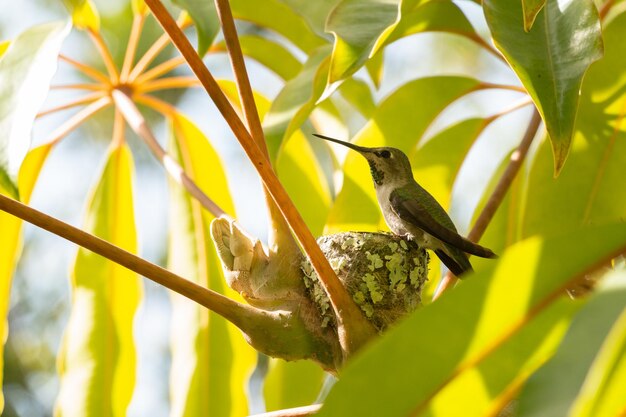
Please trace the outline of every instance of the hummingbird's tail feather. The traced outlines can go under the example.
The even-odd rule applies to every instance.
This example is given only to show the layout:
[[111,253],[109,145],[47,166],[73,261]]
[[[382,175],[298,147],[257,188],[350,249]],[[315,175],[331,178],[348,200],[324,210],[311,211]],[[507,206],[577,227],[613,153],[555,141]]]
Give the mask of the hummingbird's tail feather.
[[457,277],[462,278],[462,275],[468,272],[472,272],[473,270],[471,265],[465,254],[459,251],[459,253],[456,259],[450,256],[442,249],[436,249],[435,253],[448,269]]

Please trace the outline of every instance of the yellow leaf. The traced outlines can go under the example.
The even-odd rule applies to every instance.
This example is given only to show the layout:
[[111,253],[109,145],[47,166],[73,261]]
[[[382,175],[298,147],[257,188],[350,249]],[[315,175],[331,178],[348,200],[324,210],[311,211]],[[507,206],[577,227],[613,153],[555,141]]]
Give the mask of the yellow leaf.
[[[58,366],[61,385],[56,407],[56,416],[124,416],[132,396],[135,383],[136,355],[133,337],[133,320],[142,296],[141,281],[136,274],[87,250],[79,248],[72,275],[72,308],[59,356]],[[117,245],[134,254],[137,246],[132,191],[133,161],[129,150],[125,145],[111,149],[105,168],[93,194],[86,214],[85,229],[99,237]]]

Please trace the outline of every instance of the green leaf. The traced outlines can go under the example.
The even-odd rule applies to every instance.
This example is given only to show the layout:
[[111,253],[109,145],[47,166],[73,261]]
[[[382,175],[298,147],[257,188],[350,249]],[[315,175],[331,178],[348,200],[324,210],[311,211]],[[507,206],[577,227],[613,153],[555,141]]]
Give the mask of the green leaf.
[[[502,253],[508,247],[517,242],[520,238],[520,227],[523,210],[523,206],[522,201],[524,197],[525,193],[526,176],[523,167],[521,171],[517,174],[505,195],[501,201],[499,206],[480,240],[480,244],[491,249],[496,253]],[[472,221],[473,224],[482,211],[511,160],[511,153],[505,158],[504,158],[489,182],[475,210]],[[476,270],[481,270],[492,261],[491,260],[477,257],[473,257],[471,261]]]
[[272,359],[269,371],[264,384],[264,390],[267,410],[278,410],[302,406],[313,403],[316,399],[323,384],[325,374],[320,367],[310,361],[304,361],[286,362],[280,359]]
[[[284,80],[289,80],[295,77],[299,73],[302,68],[302,64],[294,57],[292,53],[283,46],[278,43],[264,37],[253,35],[244,35],[239,38],[243,54],[255,60],[269,69]],[[216,51],[226,51],[226,47],[224,42],[220,42],[215,48]]]
[[92,0],[63,0],[64,4],[71,13],[73,25],[78,29],[83,30],[88,29],[99,33],[100,27],[100,16]]
[[331,201],[329,190],[322,171],[315,155],[303,134],[297,130],[286,143],[277,160],[276,169],[280,180],[307,224],[312,233],[316,236],[321,235],[326,221]]
[[343,0],[333,11],[328,19],[327,30],[335,35],[335,40],[330,69],[329,84],[341,80],[353,74],[372,58],[380,54],[383,47],[399,39],[416,33],[438,31],[448,32],[466,36],[474,40],[480,39],[462,11],[450,0],[433,0],[426,2],[403,2],[399,13],[397,0]]
[[533,99],[544,121],[551,140],[554,157],[554,173],[559,174],[568,155],[572,139],[574,124],[578,107],[580,86],[584,75],[588,67],[602,56],[602,42],[599,16],[592,0],[547,0],[545,6],[538,16],[531,31],[525,33],[523,25],[523,11],[519,0],[484,0],[483,6],[486,19],[497,47],[504,55]]
[[335,8],[329,16],[326,26],[326,31],[332,33],[335,38],[331,62],[331,69],[329,75],[329,85],[352,74],[361,67],[375,50],[376,44],[383,33],[394,24],[399,16],[399,0],[342,0]]
[[523,12],[524,30],[528,33],[530,31],[538,14],[542,9],[545,6],[546,0],[521,0],[522,4]]
[[353,78],[349,78],[344,81],[339,88],[340,93],[363,117],[367,119],[371,118],[374,113],[376,108],[376,104],[373,97],[372,92],[366,82]]
[[242,0],[230,0],[231,7],[235,18],[252,22],[265,29],[269,29],[283,36],[304,52],[310,55],[314,49],[326,44],[326,40],[313,32],[305,19],[279,0],[263,0],[262,8],[256,1]]
[[[247,414],[247,401],[244,390],[244,386],[253,366],[256,356],[253,349],[246,343],[238,329],[216,314],[178,294],[172,294],[172,367],[170,380],[172,416],[238,416]],[[226,286],[220,263],[210,237],[209,227],[213,217],[178,184],[170,182],[170,231],[168,268],[194,282],[234,298],[241,298]],[[227,212],[234,215],[234,208],[220,159],[202,132],[188,119],[179,113],[171,119],[172,136],[170,142],[170,152],[202,190]]]
[[380,50],[368,59],[365,64],[366,69],[376,89],[380,88],[382,81],[384,70],[384,50]]
[[[456,99],[481,87],[478,81],[462,77],[430,77],[416,80],[405,84],[380,103],[373,117],[355,137],[354,142],[364,146],[391,146],[399,148],[409,155],[418,144],[424,132],[441,111]],[[344,165],[344,179],[342,188],[337,197],[330,213],[325,233],[332,233],[348,230],[374,231],[386,228],[378,206],[368,166],[362,156],[350,151],[347,156]]]
[[[14,267],[19,257],[22,245],[21,238],[21,232],[22,220],[6,213],[0,212],[0,254],[0,380],[1,385],[4,355],[3,348],[8,335],[8,325],[7,316],[9,308],[11,286]],[[29,151],[20,169],[18,179],[23,203],[28,204],[37,179],[50,150],[52,145],[46,144]],[[0,390],[0,414],[4,407],[4,399]]]
[[[58,371],[60,379],[60,390],[54,415],[66,417],[81,416],[125,416],[135,387],[136,355],[133,334],[133,321],[142,297],[142,283],[137,274],[83,248],[79,248],[72,274],[72,307],[58,358]],[[132,180],[134,167],[130,151],[125,144],[111,149],[102,175],[89,202],[85,223],[85,230],[132,253],[137,253],[137,240],[134,215]]]
[[220,24],[215,7],[214,1],[210,0],[172,0],[172,2],[188,12],[196,27],[198,39],[198,53],[201,57],[205,54],[213,42],[220,29]]
[[606,226],[579,230],[557,238],[545,239],[538,236],[523,241],[511,247],[489,268],[478,273],[433,303],[417,311],[390,331],[383,337],[373,342],[346,366],[339,381],[328,396],[319,416],[357,415],[362,416],[393,416],[419,415],[435,404],[434,399],[462,378],[469,378],[473,368],[483,366],[492,358],[509,349],[511,361],[521,362],[535,349],[524,346],[520,355],[512,342],[529,327],[539,323],[564,301],[563,290],[589,271],[626,250],[626,224],[614,224]]
[[298,75],[287,82],[272,103],[270,110],[263,120],[263,127],[269,151],[270,160],[274,161],[278,155],[283,142],[291,136],[304,122],[315,107],[316,103],[321,96],[325,88],[328,69],[329,55],[330,51],[328,47],[322,47],[311,55]]
[[308,0],[280,0],[286,4],[295,12],[303,17],[314,32],[321,36],[327,36],[325,28],[327,20],[331,12],[341,0],[318,0],[313,2]]
[[543,143],[536,154],[529,178],[527,203],[522,226],[522,236],[528,236],[535,233],[558,234],[583,224],[601,224],[626,218],[626,189],[623,185],[626,162],[626,125],[623,117],[626,113],[626,45],[623,40],[626,36],[626,15],[622,14],[607,27],[604,33],[606,52],[605,57],[590,68],[582,88],[580,107],[568,164],[557,179],[552,178],[550,149],[548,143]]
[[[626,314],[624,308],[626,304],[626,272],[618,271],[610,274],[601,285],[599,291],[592,296],[586,307],[578,313],[554,357],[534,375],[530,378],[519,397],[519,417],[544,416],[617,416],[626,406],[626,398],[623,391],[626,381]],[[567,369],[567,377],[562,373]]]
[[0,185],[17,198],[17,190],[16,177],[22,162],[30,146],[32,126],[38,111],[46,97],[51,80],[57,68],[57,57],[65,36],[69,33],[70,25],[64,22],[55,22],[32,27],[21,34],[13,41],[0,60]]

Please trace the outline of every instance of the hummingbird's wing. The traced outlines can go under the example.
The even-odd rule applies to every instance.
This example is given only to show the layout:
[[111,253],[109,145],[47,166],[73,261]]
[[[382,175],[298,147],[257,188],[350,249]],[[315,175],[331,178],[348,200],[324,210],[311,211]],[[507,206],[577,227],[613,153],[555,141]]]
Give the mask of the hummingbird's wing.
[[481,246],[461,236],[454,231],[438,222],[425,208],[418,200],[406,197],[395,189],[390,195],[389,199],[391,208],[401,219],[414,225],[436,238],[465,252],[484,258],[493,258],[497,256],[489,249]]
[[[456,277],[463,278],[463,274],[469,272],[473,271],[472,267],[468,259],[466,254],[462,251],[450,245],[446,245],[446,250],[442,249],[438,249],[434,251],[437,256]],[[447,252],[450,252],[450,256]]]

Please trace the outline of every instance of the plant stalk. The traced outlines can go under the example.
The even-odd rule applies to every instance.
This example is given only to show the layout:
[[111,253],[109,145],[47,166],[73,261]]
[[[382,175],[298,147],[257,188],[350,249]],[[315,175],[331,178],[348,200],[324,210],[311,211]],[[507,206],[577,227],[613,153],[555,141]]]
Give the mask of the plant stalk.
[[251,136],[215,80],[189,41],[159,0],[145,0],[146,3],[194,72],[241,144],[248,157],[256,168],[264,184],[270,193],[311,262],[329,299],[337,318],[340,343],[346,357],[355,352],[376,334],[375,329],[365,318],[332,269],[317,244],[313,236],[271,167],[270,163]]

